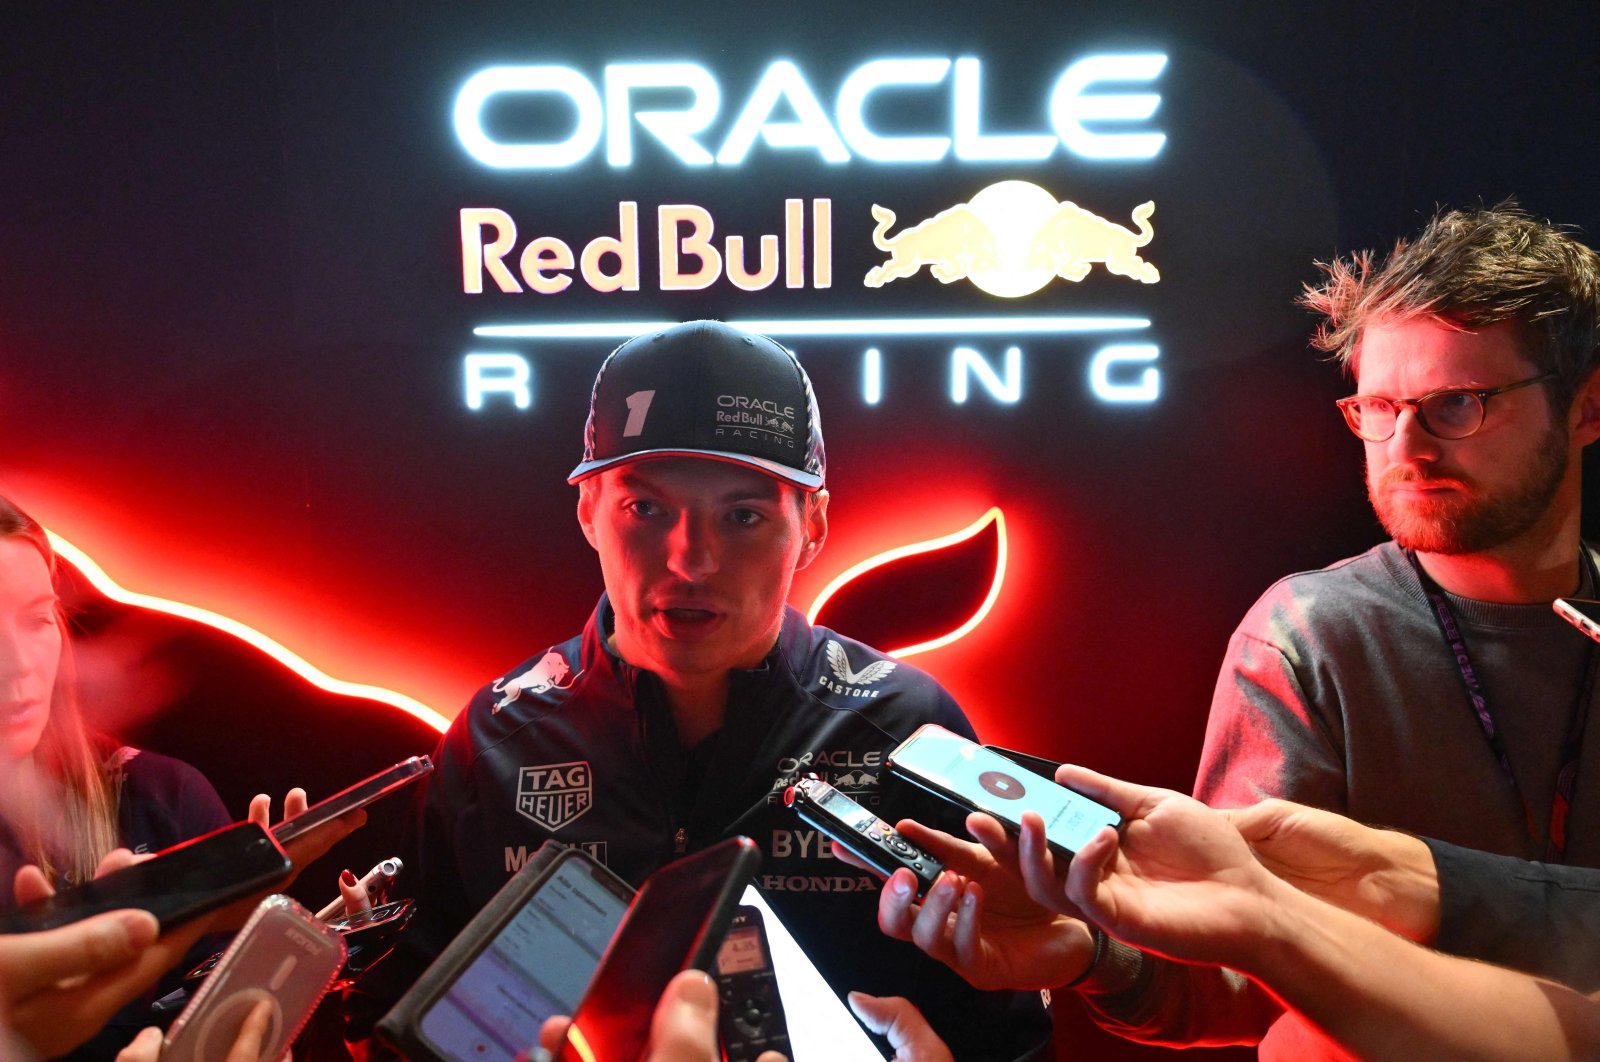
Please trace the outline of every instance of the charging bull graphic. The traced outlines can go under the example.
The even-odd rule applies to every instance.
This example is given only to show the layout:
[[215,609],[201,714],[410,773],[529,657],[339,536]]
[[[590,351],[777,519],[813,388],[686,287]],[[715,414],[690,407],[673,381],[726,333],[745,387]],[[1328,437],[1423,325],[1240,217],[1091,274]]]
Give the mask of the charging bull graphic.
[[1154,202],[1142,203],[1131,212],[1137,231],[1121,226],[1069,201],[1058,201],[1052,193],[1028,181],[1007,180],[984,187],[967,202],[958,204],[889,236],[897,215],[888,208],[874,203],[870,213],[877,223],[872,235],[874,246],[889,253],[888,260],[866,272],[864,285],[874,288],[915,274],[924,266],[943,284],[964,278],[991,295],[1013,299],[1032,294],[1058,277],[1074,282],[1083,281],[1098,262],[1110,273],[1153,285],[1161,279],[1158,269],[1137,252],[1152,241]]
[[493,711],[497,712],[512,703],[525,691],[537,695],[552,689],[564,689],[570,687],[571,681],[564,682],[570,674],[570,666],[559,653],[552,651],[547,653],[530,669],[512,678],[503,678],[493,683],[492,691],[504,694],[493,706]]
[[875,204],[870,211],[878,224],[873,233],[874,246],[891,254],[888,261],[870,270],[864,279],[867,287],[880,287],[886,282],[915,274],[924,264],[935,278],[946,284],[968,276],[976,270],[994,268],[1000,264],[998,252],[988,225],[966,204],[958,204],[889,238],[884,237],[897,218],[893,211]]
[[1107,220],[1068,201],[1063,201],[1033,236],[1026,264],[1029,269],[1047,269],[1056,275],[1073,282],[1082,281],[1095,263],[1102,263],[1110,272],[1135,279],[1147,284],[1159,282],[1160,274],[1156,267],[1139,256],[1135,250],[1148,245],[1155,233],[1148,220],[1156,207],[1151,200],[1133,209],[1131,217],[1140,230],[1136,233]]

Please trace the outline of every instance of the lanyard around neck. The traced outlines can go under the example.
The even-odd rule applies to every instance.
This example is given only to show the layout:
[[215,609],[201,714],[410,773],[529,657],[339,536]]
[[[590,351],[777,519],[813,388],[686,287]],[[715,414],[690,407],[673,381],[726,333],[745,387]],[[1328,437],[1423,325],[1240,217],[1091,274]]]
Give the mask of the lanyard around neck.
[[[1537,843],[1538,833],[1532,809],[1518,783],[1503,738],[1491,712],[1486,695],[1454,611],[1443,589],[1429,576],[1412,549],[1404,552],[1421,584],[1446,647],[1457,666],[1462,685],[1484,735],[1522,809],[1528,836]],[[1546,840],[1546,861],[1564,862],[1566,843],[1566,822],[1576,787],[1577,769],[1581,757],[1589,706],[1600,665],[1600,654],[1592,644],[1586,656],[1585,674],[1570,710],[1562,745]],[[1600,587],[1600,577],[1587,547],[1580,547],[1580,556],[1591,587]]]

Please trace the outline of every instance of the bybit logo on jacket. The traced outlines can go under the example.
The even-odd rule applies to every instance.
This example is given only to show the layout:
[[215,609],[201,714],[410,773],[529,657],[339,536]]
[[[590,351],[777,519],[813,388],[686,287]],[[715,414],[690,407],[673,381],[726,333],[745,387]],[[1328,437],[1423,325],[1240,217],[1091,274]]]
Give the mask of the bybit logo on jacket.
[[516,806],[518,812],[548,830],[555,831],[579,819],[592,805],[592,771],[588,761],[571,761],[563,763],[525,767],[520,770]]
[[819,675],[819,683],[830,691],[843,696],[862,698],[876,698],[883,691],[864,688],[881,681],[897,668],[897,662],[890,660],[878,660],[868,664],[858,672],[853,670],[843,647],[839,642],[831,639],[826,642],[826,653],[833,679],[826,674]]

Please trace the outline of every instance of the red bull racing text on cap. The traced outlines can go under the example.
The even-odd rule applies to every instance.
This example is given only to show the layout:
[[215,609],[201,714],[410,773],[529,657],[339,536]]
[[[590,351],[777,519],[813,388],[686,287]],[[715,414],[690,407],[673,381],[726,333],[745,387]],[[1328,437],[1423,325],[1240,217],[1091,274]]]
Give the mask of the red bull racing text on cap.
[[568,483],[576,483],[610,467],[631,461],[695,455],[745,465],[813,492],[823,487],[826,465],[819,416],[809,379],[793,354],[780,344],[720,322],[707,320],[684,323],[628,340],[610,354],[598,372],[592,393],[582,462],[569,474]]

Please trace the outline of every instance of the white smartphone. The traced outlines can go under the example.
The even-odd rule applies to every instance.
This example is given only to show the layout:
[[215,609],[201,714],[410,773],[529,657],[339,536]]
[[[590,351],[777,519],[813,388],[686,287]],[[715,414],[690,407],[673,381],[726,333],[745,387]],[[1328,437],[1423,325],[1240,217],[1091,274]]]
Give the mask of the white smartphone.
[[1558,598],[1553,603],[1553,610],[1592,639],[1600,642],[1600,601],[1575,598]]
[[1054,853],[1069,859],[1105,826],[1121,827],[1121,818],[1116,812],[1025,768],[1003,756],[935,724],[924,724],[890,754],[887,764],[890,773],[967,808],[992,815],[1014,833],[1020,831],[1021,813],[1030,810],[1038,812],[1045,821],[1047,842]]
[[261,1059],[280,1059],[313,1013],[345,962],[346,948],[341,936],[294,900],[281,894],[263,900],[189,1003],[169,1028],[161,1056],[162,1062],[212,1062],[228,1055],[246,1018],[264,1000],[268,1004],[271,1016],[258,1053]]

